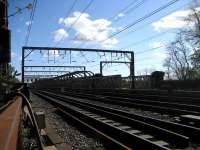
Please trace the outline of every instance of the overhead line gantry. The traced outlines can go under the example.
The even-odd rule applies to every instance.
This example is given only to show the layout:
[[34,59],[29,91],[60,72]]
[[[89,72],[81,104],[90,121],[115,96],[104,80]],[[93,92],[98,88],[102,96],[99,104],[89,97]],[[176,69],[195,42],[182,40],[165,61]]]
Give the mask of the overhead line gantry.
[[[42,51],[52,51],[50,50],[56,51],[54,50],[62,51],[66,51],[73,52],[71,51],[88,52],[98,52],[109,53],[114,54],[112,53],[119,54],[124,54],[130,61],[130,75],[132,82],[132,88],[134,88],[134,52],[132,51],[115,50],[98,49],[90,49],[86,48],[88,49],[76,48],[68,48],[52,47],[31,47],[25,46],[27,47],[22,47],[22,82],[24,82],[24,76],[25,58],[29,56],[32,52],[37,50]],[[25,51],[28,51],[28,54],[25,55]]]

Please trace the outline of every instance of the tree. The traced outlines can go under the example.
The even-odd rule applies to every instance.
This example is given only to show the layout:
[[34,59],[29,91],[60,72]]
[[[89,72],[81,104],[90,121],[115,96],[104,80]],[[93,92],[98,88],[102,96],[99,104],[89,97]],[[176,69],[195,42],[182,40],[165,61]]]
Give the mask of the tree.
[[[171,71],[175,76],[177,78],[180,80],[183,80],[190,79],[191,73],[191,66],[189,60],[191,58],[187,57],[189,56],[189,49],[185,44],[182,35],[181,31],[177,36],[175,41],[169,44],[167,48],[168,54],[168,56],[165,61],[164,66],[167,67],[168,71]],[[169,75],[169,72],[168,73]]]
[[171,74],[172,74],[171,69],[171,58],[169,57],[167,57],[164,62],[163,66],[166,67],[167,70],[165,71],[166,75],[166,77],[168,80],[172,78],[173,78]]
[[[1,72],[0,79],[1,84],[3,82],[18,82],[18,79],[16,77],[20,75],[11,64],[8,64],[8,66],[6,68],[7,71],[5,72]],[[6,70],[4,69],[3,69],[1,70]]]
[[168,79],[171,72],[172,73],[174,77],[180,80],[195,79],[200,79],[200,10],[198,6],[200,6],[197,2],[198,1],[195,1],[190,9],[190,13],[189,14],[185,19],[187,23],[187,27],[183,29],[182,29],[178,32],[174,41],[170,43],[168,47],[167,46],[168,56],[164,63],[164,67],[166,67],[168,71]]
[[13,83],[19,82],[17,78],[15,77],[19,75],[13,66],[10,65],[12,64],[7,64],[9,65],[1,65],[0,68],[0,101],[5,98],[3,97],[8,89],[10,88],[8,87],[12,87]]
[[200,11],[199,7],[200,5],[196,0],[193,5],[190,9],[191,13],[189,15],[186,19],[186,20],[191,27],[186,29],[183,31],[184,35],[185,41],[190,45],[193,52],[193,54],[191,56],[191,62],[195,70],[200,72]]

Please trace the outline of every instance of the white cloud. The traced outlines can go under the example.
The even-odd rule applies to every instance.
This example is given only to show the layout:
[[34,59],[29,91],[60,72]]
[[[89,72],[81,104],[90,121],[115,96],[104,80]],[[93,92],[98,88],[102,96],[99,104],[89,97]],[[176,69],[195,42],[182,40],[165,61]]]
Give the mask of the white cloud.
[[167,54],[163,51],[156,51],[158,52],[154,52],[152,55],[153,57],[160,60],[164,60],[167,56]]
[[[192,12],[188,9],[186,10],[182,10],[174,12],[169,15],[165,17],[164,17],[158,21],[152,23],[152,25],[154,28],[154,30],[159,31],[162,29],[168,29],[172,28],[173,29],[182,28],[186,26],[187,25],[188,25],[186,21],[184,20],[186,16],[187,16]],[[196,8],[196,10],[200,10],[200,8]]]
[[154,50],[153,53],[152,52],[151,56],[156,59],[153,60],[158,61],[162,61],[167,57],[166,50],[167,46],[166,43],[162,42],[158,42],[157,41],[150,43],[149,47],[151,48],[155,48],[155,52]]
[[166,47],[164,43],[160,42],[152,42],[151,44],[150,42],[150,46],[149,44],[150,48],[153,48],[164,47],[162,48]]
[[58,23],[61,24],[62,24],[64,20],[65,19],[61,17],[61,19],[60,17]]
[[[71,27],[72,23],[73,25],[72,27],[75,31],[75,37],[74,39],[75,43],[78,42],[88,42],[94,44],[94,43],[97,44],[101,45],[103,47],[111,47],[119,42],[118,41],[118,40],[114,38],[103,41],[109,37],[109,34],[117,30],[116,28],[111,27],[112,22],[105,19],[101,19],[91,20],[89,14],[85,13],[82,14],[79,12],[74,12],[72,16],[67,18],[60,18],[58,22],[59,24],[63,24],[67,27]],[[78,19],[76,18],[80,16],[81,15],[77,22],[76,20]],[[76,22],[74,25],[75,20]]]
[[119,19],[124,17],[126,15],[123,13],[119,13],[114,19],[115,21],[119,20]]
[[126,16],[122,13],[119,13],[118,16],[120,18]]
[[57,42],[62,41],[68,37],[68,33],[63,29],[61,28],[53,32],[54,36],[54,42]]
[[113,19],[117,20],[124,17],[126,15],[124,13],[120,13]]
[[[156,42],[158,41],[150,43],[149,47],[150,45],[150,48],[158,48],[159,51],[155,51],[152,53],[152,57],[155,58],[156,58],[156,60],[160,61],[165,59],[167,55],[166,56],[165,49],[162,48],[166,48],[166,44],[165,44],[162,42]],[[161,48],[163,49],[160,49]]]
[[115,46],[118,42],[118,40],[114,38],[111,39],[109,39],[103,42],[102,41],[102,46],[106,48],[112,48],[114,44]]
[[27,21],[25,23],[28,27],[32,22],[33,24],[33,20],[31,23],[31,21]]

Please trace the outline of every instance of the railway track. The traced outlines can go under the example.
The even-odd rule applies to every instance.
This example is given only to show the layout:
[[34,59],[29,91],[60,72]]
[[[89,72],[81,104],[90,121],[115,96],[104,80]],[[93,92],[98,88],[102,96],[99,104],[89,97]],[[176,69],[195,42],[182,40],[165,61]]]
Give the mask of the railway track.
[[[101,102],[104,104],[108,104],[112,106],[113,107],[117,107],[120,109],[128,111],[132,111],[132,108],[137,109],[143,112],[149,111],[147,112],[149,113],[139,113],[139,114],[151,116],[153,115],[156,118],[163,119],[165,120],[183,124],[196,127],[199,128],[200,126],[200,122],[199,118],[200,114],[200,109],[199,105],[184,104],[184,103],[171,102],[155,101],[146,99],[142,99],[128,98],[112,96],[106,96],[97,94],[97,95],[80,92],[72,91],[64,91],[66,92],[62,92],[62,94],[69,95],[76,97],[84,98],[95,101],[96,102]],[[189,96],[188,99],[190,99]],[[158,114],[156,115],[153,114]],[[160,117],[157,116],[159,115]]]
[[[75,91],[68,90],[64,92],[62,90],[62,93],[82,98],[86,98],[94,101],[112,105],[112,107],[117,107],[124,110],[131,111],[139,111],[138,113],[142,115],[148,116],[174,122],[183,124],[196,127],[199,128],[200,126],[200,108],[198,104],[194,105],[195,104],[189,104],[183,100],[182,103],[174,102],[170,100],[166,101],[162,100],[152,100],[140,98],[141,99],[132,98],[128,98],[120,96],[113,96],[101,95],[100,92],[97,94],[89,94],[94,92],[90,92],[88,95],[88,91],[84,92],[79,90],[78,91],[74,90]],[[196,97],[195,103],[196,102],[197,103],[199,99],[200,98],[197,98],[199,93],[195,92],[196,94],[192,97],[188,97],[192,95],[187,92],[187,97],[184,97],[187,101],[192,100],[192,98]],[[181,95],[179,94],[175,94],[179,96]],[[165,94],[167,93],[163,93],[161,94]],[[182,97],[178,97],[176,98],[180,98]]]
[[200,115],[200,111],[199,106],[195,105],[182,104],[171,102],[163,102],[148,100],[129,98],[118,97],[112,96],[107,96],[90,94],[79,92],[73,91],[66,91],[64,92],[56,92],[63,94],[71,96],[76,97],[87,99],[96,103],[99,103],[103,105],[110,105],[111,107],[136,113],[145,116],[149,116],[160,119],[170,121],[187,125],[199,128],[199,124],[200,124],[198,119],[195,119]]
[[78,118],[84,122],[86,122],[93,127],[107,135],[120,143],[130,148],[157,149],[166,149],[177,148],[181,149],[187,147],[190,140],[197,140],[200,134],[200,130],[196,128],[164,121],[160,120],[128,113],[123,111],[107,107],[101,106],[87,102],[84,102],[84,99],[76,98],[59,94],[55,94],[51,92],[43,91],[37,91],[36,94],[52,102],[60,108],[65,112],[71,115],[76,114],[75,118]]
[[[41,150],[45,149],[45,145],[41,142],[44,142],[39,132],[38,126],[35,117],[28,99],[26,94],[23,93],[24,89],[24,85],[15,85],[15,86],[11,92],[7,94],[5,99],[4,100],[5,103],[0,108],[0,150],[6,150],[29,149],[34,149]],[[30,131],[32,133],[30,133],[26,131]]]
[[150,111],[157,112],[164,114],[168,114],[172,116],[183,115],[189,115],[187,114],[194,115],[200,115],[200,107],[196,105],[183,104],[172,102],[165,102],[149,100],[139,99],[132,98],[128,98],[112,96],[107,96],[90,94],[84,93],[66,92],[64,94],[82,98],[86,98],[91,100],[98,101],[106,103],[113,104],[121,106],[124,106],[132,108],[137,108]]
[[22,98],[18,96],[16,96],[6,104],[1,107],[0,108],[0,129],[1,134],[0,137],[0,149],[3,150],[14,149],[12,150],[17,149],[19,137],[17,136],[20,131],[20,126],[21,112],[22,102]]
[[159,90],[151,92],[147,92],[149,91],[147,90],[143,92],[134,91],[114,90],[90,90],[76,89],[78,90],[73,90],[82,93],[94,94],[97,95],[110,96],[123,98],[127,98],[142,99],[151,100],[161,102],[167,102],[185,104],[194,105],[198,105],[200,104],[199,97],[200,94],[197,92],[193,92],[193,94],[189,93],[184,91],[183,93],[169,93],[166,91],[159,91]]

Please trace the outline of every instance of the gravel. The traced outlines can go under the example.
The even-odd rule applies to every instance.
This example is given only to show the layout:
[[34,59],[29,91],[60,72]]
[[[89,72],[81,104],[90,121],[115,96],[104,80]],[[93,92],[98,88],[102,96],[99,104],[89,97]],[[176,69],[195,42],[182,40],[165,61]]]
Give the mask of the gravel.
[[96,139],[89,137],[74,127],[60,116],[59,115],[55,113],[56,108],[52,105],[44,100],[35,95],[31,94],[32,104],[33,110],[36,111],[43,111],[45,114],[46,119],[46,123],[54,129],[55,129],[59,136],[63,138],[66,143],[66,144],[70,145],[73,150],[105,150],[105,148],[101,142],[97,139]]
[[[178,118],[176,117],[172,117],[166,114],[162,114],[155,112],[149,111],[145,111],[141,109],[138,109],[127,107],[111,104],[107,104],[103,102],[94,101],[90,100],[84,100],[86,99],[80,101],[86,102],[93,103],[91,104],[96,104],[102,106],[110,107],[121,110],[128,111],[132,113],[144,116],[146,116],[154,118],[163,120],[167,121],[176,122],[174,121]],[[195,143],[190,143],[190,145],[186,148],[183,150],[200,150],[200,145]]]
[[87,102],[98,105],[103,106],[114,108],[120,110],[126,111],[132,113],[140,115],[154,118],[163,120],[168,121],[175,122],[175,119],[178,119],[170,116],[170,115],[158,113],[157,112],[147,111],[144,110],[131,107],[122,106],[114,104],[110,104],[103,102],[91,100],[88,100],[80,98],[81,100],[79,101]]
[[[66,143],[71,146],[73,150],[101,150],[105,149],[105,148],[101,142],[95,139],[88,137],[84,134],[71,125],[69,124],[53,111],[56,109],[50,104],[40,98],[37,98],[37,102],[33,100],[33,106],[45,107],[45,109],[43,108],[34,108],[35,110],[40,111],[45,111],[47,123],[53,124],[52,125],[52,126],[57,132],[60,136],[64,138]],[[91,103],[114,108],[131,112],[137,114],[151,117],[168,121],[172,121],[176,120],[174,118],[169,116],[169,115],[162,114],[150,111],[145,111],[141,109],[138,109],[132,108],[116,105],[106,104],[102,102],[93,101],[91,100],[82,100],[85,102],[89,102]],[[200,150],[200,146],[193,143],[188,147],[183,150]],[[35,99],[35,95],[33,99]]]

